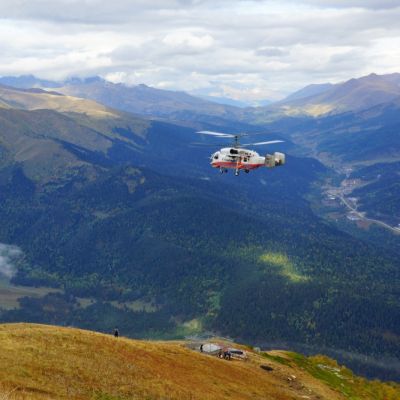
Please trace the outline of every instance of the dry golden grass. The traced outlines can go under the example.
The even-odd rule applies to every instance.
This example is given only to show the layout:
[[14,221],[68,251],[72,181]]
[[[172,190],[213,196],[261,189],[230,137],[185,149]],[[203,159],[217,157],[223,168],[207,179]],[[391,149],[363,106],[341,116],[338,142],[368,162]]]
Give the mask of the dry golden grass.
[[315,117],[321,116],[330,112],[336,108],[333,104],[307,104],[303,106],[290,106],[286,105],[282,107],[282,111],[283,111],[285,115],[289,116],[308,115]]
[[[267,359],[252,352],[248,361],[227,361],[201,354],[186,348],[184,343],[176,342],[157,342],[133,340],[122,338],[116,339],[109,335],[69,328],[64,328],[30,324],[0,324],[0,400],[33,399],[91,399],[106,400],[129,399],[177,399],[205,400],[218,399],[273,399],[278,400],[301,399],[345,399],[341,395],[306,373]],[[261,363],[272,366],[273,370],[268,372],[260,368]],[[291,375],[298,375],[294,381],[289,379]]]
[[83,113],[89,116],[99,118],[117,118],[119,115],[103,105],[90,100],[69,96],[53,94],[50,92],[31,92],[15,90],[11,88],[6,88],[2,87],[0,90],[1,102],[0,106],[6,107],[10,106],[29,110],[50,109],[61,112],[70,112]]

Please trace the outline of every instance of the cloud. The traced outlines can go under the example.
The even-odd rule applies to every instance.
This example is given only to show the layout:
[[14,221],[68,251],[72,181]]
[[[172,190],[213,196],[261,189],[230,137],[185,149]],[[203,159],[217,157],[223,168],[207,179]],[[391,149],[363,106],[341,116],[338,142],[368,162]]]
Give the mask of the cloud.
[[288,53],[283,50],[276,47],[266,47],[264,48],[260,48],[255,51],[255,54],[258,55],[269,57],[280,57],[285,55]]
[[15,271],[15,265],[18,260],[22,255],[22,252],[19,247],[0,243],[0,276],[5,276],[6,278],[10,278],[14,275]]
[[315,5],[328,7],[335,8],[355,8],[378,9],[385,9],[398,8],[399,4],[398,0],[334,0],[336,1],[328,0],[304,0],[304,3],[309,3]]
[[190,52],[195,51],[204,51],[213,46],[214,40],[212,36],[208,34],[201,35],[197,35],[190,32],[174,31],[176,32],[169,33],[162,39],[162,43],[172,48],[176,49],[189,50]]
[[60,79],[75,75],[86,76],[97,74],[131,84],[143,83],[159,87],[189,91],[203,88],[215,92],[233,93],[244,100],[261,100],[271,96],[280,97],[310,83],[335,82],[373,72],[381,73],[394,72],[399,66],[400,10],[395,1],[332,1],[222,0],[215,2],[208,0],[157,0],[150,2],[146,0],[117,0],[110,2],[95,0],[57,0],[15,1],[2,0],[0,4],[0,75],[33,73],[43,78]]

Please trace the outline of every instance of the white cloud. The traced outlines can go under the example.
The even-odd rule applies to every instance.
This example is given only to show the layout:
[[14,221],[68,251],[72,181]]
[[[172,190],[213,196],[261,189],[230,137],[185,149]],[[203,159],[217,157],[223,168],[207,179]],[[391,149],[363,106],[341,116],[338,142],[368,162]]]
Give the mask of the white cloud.
[[169,33],[163,38],[162,43],[163,43],[174,48],[193,49],[191,50],[203,51],[209,48],[213,45],[214,41],[213,37],[208,34],[200,35],[196,35],[192,33],[188,32],[183,32],[177,31],[175,32]]
[[22,252],[19,247],[0,243],[0,277],[5,276],[6,278],[10,278],[14,275],[15,271],[15,264],[18,259],[22,256]]
[[12,0],[1,0],[0,5],[0,75],[33,73],[44,78],[59,79],[74,75],[84,76],[98,74],[113,80],[131,84],[144,83],[155,86],[180,90],[192,90],[203,89],[252,101],[278,97],[313,82],[338,81],[372,72],[382,73],[393,72],[399,66],[400,10],[396,1],[385,0],[379,1],[338,1],[310,0],[296,1],[258,0],[221,0],[212,2],[208,0],[157,0],[150,2],[146,0],[117,0],[110,2],[95,0]]
[[385,9],[398,8],[399,4],[398,0],[333,0],[304,0],[305,3],[309,3],[314,5],[330,7],[335,8],[356,8],[379,9]]

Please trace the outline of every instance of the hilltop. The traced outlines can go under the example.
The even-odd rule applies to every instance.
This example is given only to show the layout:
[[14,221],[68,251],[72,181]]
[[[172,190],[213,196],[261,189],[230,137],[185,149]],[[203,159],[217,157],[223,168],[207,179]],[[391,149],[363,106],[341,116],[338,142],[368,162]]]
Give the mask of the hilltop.
[[0,371],[0,397],[6,399],[100,399],[104,400],[131,399],[229,399],[321,399],[337,400],[344,399],[396,399],[400,394],[399,385],[372,382],[356,377],[346,368],[338,366],[336,362],[322,356],[307,358],[298,354],[280,351],[260,353],[247,349],[248,359],[244,361],[235,360],[227,361],[191,350],[186,342],[155,342],[126,339],[84,330],[32,324],[9,324],[0,326],[0,362],[3,367]]
[[119,118],[118,113],[114,112],[103,105],[91,100],[70,96],[63,95],[54,91],[47,91],[40,89],[21,89],[0,85],[0,106],[3,108],[14,108],[28,110],[41,110],[45,109],[68,113],[83,113],[89,116],[97,118]]

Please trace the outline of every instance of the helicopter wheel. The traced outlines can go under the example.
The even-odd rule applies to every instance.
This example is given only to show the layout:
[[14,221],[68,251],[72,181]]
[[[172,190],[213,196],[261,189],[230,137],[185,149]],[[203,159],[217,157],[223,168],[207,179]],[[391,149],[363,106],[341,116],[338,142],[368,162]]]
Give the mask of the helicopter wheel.
[[220,173],[223,174],[224,173],[224,169],[220,168]]
[[245,170],[245,173],[249,173],[250,171],[249,170]]
[[235,172],[235,176],[239,176],[239,172],[237,169]]

